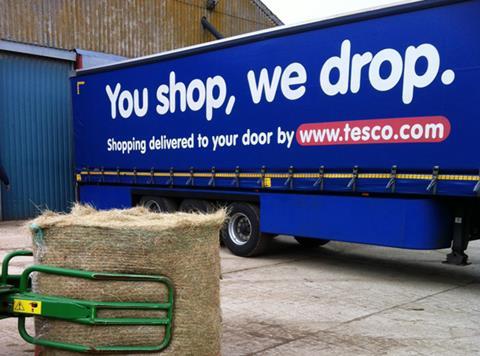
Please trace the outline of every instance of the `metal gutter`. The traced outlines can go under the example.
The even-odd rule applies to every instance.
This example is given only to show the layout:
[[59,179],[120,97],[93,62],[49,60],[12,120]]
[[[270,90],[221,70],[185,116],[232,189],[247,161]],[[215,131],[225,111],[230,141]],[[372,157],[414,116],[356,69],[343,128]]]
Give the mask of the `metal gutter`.
[[0,40],[0,51],[4,51],[24,54],[44,57],[63,60],[68,61],[75,62],[76,58],[76,53],[72,51],[46,47],[23,43],[5,40]]
[[130,58],[127,57],[94,51],[76,48],[74,51],[77,53],[76,69],[81,69],[94,67],[113,63],[123,61]]

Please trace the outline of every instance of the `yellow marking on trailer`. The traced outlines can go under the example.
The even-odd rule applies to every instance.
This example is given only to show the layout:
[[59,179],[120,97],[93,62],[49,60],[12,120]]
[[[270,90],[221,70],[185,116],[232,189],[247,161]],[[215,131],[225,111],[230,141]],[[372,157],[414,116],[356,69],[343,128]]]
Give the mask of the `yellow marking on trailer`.
[[99,175],[102,173],[95,171],[90,171],[92,172],[87,172],[81,174],[90,175]]
[[304,179],[315,178],[319,178],[319,174],[317,173],[300,173],[298,174],[294,174],[293,177],[297,179]]
[[231,173],[216,173],[215,177],[216,176],[218,178],[234,178],[236,177],[235,174]]
[[263,186],[266,188],[270,188],[272,186],[271,179],[272,178],[266,177],[263,180]]
[[337,178],[346,179],[351,178],[354,176],[351,174],[333,173],[326,173],[325,175],[324,173],[324,178]]
[[271,173],[267,173],[263,176],[266,178],[275,179],[282,178],[282,174]]
[[358,176],[358,178],[369,179],[388,179],[390,178],[390,174],[372,173],[360,173]]
[[16,313],[32,314],[37,315],[41,315],[42,307],[42,302],[40,301],[25,300],[19,299],[14,299],[13,311]]
[[262,176],[261,174],[251,173],[241,173],[240,176],[240,178],[261,178]]
[[[215,173],[215,177],[220,178],[249,178],[280,179],[286,179],[291,176],[286,173],[267,173],[263,176],[259,173],[239,173],[239,174],[224,172]],[[99,176],[97,175],[132,176],[146,177],[152,175],[152,172],[142,171],[135,173],[131,171],[105,171],[103,172],[96,170],[94,171],[82,171],[76,175],[78,181],[82,180],[81,176]],[[443,174],[436,178],[441,181],[479,181],[480,177],[472,175],[447,175]],[[432,180],[433,176],[429,174],[400,173],[395,176],[396,179],[411,180]],[[387,173],[358,173],[358,179],[388,179],[392,178],[391,174]],[[353,173],[325,173],[322,178],[329,179],[352,179]],[[154,172],[153,176],[158,177],[169,177],[173,174],[173,177],[190,177],[192,174],[188,172],[175,172],[172,174],[169,172]],[[320,178],[320,173],[295,173],[292,178],[299,179],[309,179]],[[202,178],[210,178],[213,174],[204,172],[193,173],[193,177]]]
[[432,180],[432,175],[413,174],[399,174],[395,177],[398,179],[415,180]]
[[456,180],[465,181],[479,181],[480,179],[478,176],[457,175],[456,175],[439,175],[438,178],[440,180],[451,180],[458,181]]
[[87,84],[84,82],[86,81],[78,81],[76,86],[77,88],[77,95],[80,95],[80,86]]

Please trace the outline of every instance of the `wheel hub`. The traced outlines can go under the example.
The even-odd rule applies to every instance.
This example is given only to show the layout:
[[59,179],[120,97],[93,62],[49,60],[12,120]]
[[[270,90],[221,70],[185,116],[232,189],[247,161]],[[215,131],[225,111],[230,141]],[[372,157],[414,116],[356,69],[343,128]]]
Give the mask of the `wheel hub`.
[[249,219],[245,214],[241,213],[235,213],[230,217],[228,225],[228,230],[231,240],[237,245],[244,245],[250,240],[252,232],[252,225]]
[[144,206],[149,210],[152,212],[156,212],[157,213],[161,212],[161,208],[158,202],[157,202],[153,200],[149,200],[151,201],[147,201]]

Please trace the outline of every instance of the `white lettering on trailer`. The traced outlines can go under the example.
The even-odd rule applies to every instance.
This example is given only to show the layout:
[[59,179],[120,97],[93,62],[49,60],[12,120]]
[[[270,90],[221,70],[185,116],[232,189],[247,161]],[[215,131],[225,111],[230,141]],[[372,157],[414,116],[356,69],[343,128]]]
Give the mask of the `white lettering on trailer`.
[[157,88],[156,95],[157,99],[159,103],[156,107],[156,112],[160,115],[165,115],[170,110],[169,101],[166,95],[167,95],[169,91],[169,87],[167,85],[163,84]]
[[[369,75],[370,81],[372,85],[376,90],[381,91],[388,91],[394,88],[398,83],[401,79],[403,70],[403,61],[401,55],[396,50],[389,48],[382,50],[376,54],[373,58],[369,68]],[[390,73],[387,78],[382,78],[380,71],[382,65],[387,62],[390,63],[391,69]]]
[[351,83],[350,88],[351,92],[355,94],[359,92],[361,85],[361,75],[363,67],[370,63],[373,58],[373,54],[370,52],[366,52],[363,54],[355,54],[352,58],[352,64]]
[[[320,85],[324,93],[329,96],[334,96],[340,94],[346,94],[349,90],[356,95],[360,90],[362,79],[362,69],[368,65],[368,78],[371,86],[378,91],[389,91],[396,87],[402,80],[402,100],[405,104],[409,104],[413,101],[415,90],[428,87],[437,77],[440,70],[440,54],[434,45],[427,43],[416,46],[409,46],[406,50],[404,55],[392,48],[383,49],[374,55],[369,51],[362,54],[354,54],[350,60],[352,47],[350,40],[344,40],[341,45],[340,56],[333,56],[325,62],[320,72]],[[441,82],[445,85],[451,85],[455,79],[455,71],[448,69],[441,73]],[[389,63],[391,68],[390,73],[384,78],[381,74],[381,68],[385,63]],[[426,60],[426,68],[421,74],[417,70],[417,64]],[[334,70],[339,73],[336,82],[332,82],[331,75]]]
[[[304,66],[299,63],[292,63],[286,67],[282,75],[281,84],[281,90],[283,94],[287,99],[292,100],[296,100],[300,98],[305,94],[306,90],[305,85],[304,85],[307,81],[307,74]],[[292,86],[299,86],[293,89]]]
[[165,150],[188,149],[194,149],[194,134],[192,133],[189,137],[170,138],[166,135],[162,135],[157,139],[155,135],[150,138],[148,147],[151,151],[160,150]]
[[169,76],[169,80],[170,96],[169,94],[170,112],[175,114],[176,108],[176,94],[179,93],[180,111],[183,112],[186,110],[187,103],[186,100],[186,87],[184,83],[176,81],[176,74],[172,71]]
[[411,118],[398,118],[367,120],[359,120],[339,122],[329,122],[301,125],[297,132],[297,142],[303,145],[336,145],[340,144],[365,143],[371,144],[378,143],[398,143],[421,142],[441,142],[449,136],[450,130],[450,124],[447,118],[443,117],[413,117]]
[[251,96],[254,103],[257,104],[261,102],[264,94],[267,102],[273,102],[275,98],[280,83],[281,92],[286,99],[294,101],[299,99],[305,94],[306,90],[305,84],[307,81],[307,73],[305,67],[299,63],[295,62],[288,65],[282,72],[281,66],[275,66],[271,80],[267,68],[262,68],[257,82],[255,71],[250,70],[247,75]]
[[[207,79],[206,89],[207,93],[206,102],[206,118],[209,122],[213,117],[213,110],[221,108],[226,98],[227,92],[227,88],[226,83],[223,77],[218,75],[214,77]],[[218,92],[217,96],[213,96],[216,90]]]
[[277,129],[277,144],[282,145],[286,144],[288,149],[291,147],[295,134],[295,130],[285,131],[281,129],[283,128],[279,127]]
[[277,66],[274,70],[272,80],[270,81],[268,69],[264,68],[260,71],[260,75],[257,84],[255,72],[252,70],[249,71],[247,75],[248,80],[251,94],[253,102],[257,104],[261,102],[264,91],[267,102],[272,102],[275,98],[276,93],[281,75],[281,67]]
[[[452,69],[440,70],[441,58],[438,48],[429,43],[407,46],[403,52],[392,48],[384,48],[375,53],[367,51],[363,53],[354,53],[351,41],[347,39],[340,44],[340,54],[326,59],[320,69],[311,69],[317,72],[321,91],[328,96],[333,96],[359,93],[363,86],[368,85],[378,92],[388,92],[398,87],[401,92],[401,100],[407,105],[413,102],[416,91],[428,87],[439,77],[442,84],[448,86],[454,82],[456,74]],[[170,71],[167,82],[157,86],[155,91],[156,105],[156,113],[161,116],[189,110],[193,112],[203,111],[206,120],[211,121],[217,111],[223,108],[225,115],[232,115],[236,101],[236,96],[229,93],[226,80],[220,75],[216,75],[202,79],[196,78],[186,82],[179,80],[175,71]],[[263,101],[271,103],[279,96],[291,101],[300,100],[312,86],[307,86],[307,68],[299,62],[293,62],[283,67],[260,68],[258,72],[250,69],[246,75],[252,103],[259,104]],[[105,90],[110,103],[110,115],[113,120],[119,115],[126,119],[134,115],[140,118],[146,116],[149,110],[149,88],[124,90],[119,82],[114,85],[106,85]],[[354,130],[352,140],[357,140],[361,136]]]
[[117,83],[113,92],[109,84],[105,87],[107,95],[110,101],[111,113],[111,118],[115,119],[117,115],[117,107],[119,113],[122,118],[129,118],[134,112],[137,117],[143,117],[147,114],[148,110],[148,89],[144,88],[142,91],[142,100],[140,100],[139,94],[139,90],[135,89],[132,96],[131,92],[127,90],[121,91],[121,84]]
[[[177,80],[175,71],[171,71],[169,77],[169,85],[163,84],[159,85],[156,91],[156,98],[158,102],[156,106],[156,112],[160,115],[164,115],[168,113],[175,113],[178,106],[181,112],[185,112],[187,108],[193,111],[205,110],[205,118],[210,122],[213,118],[214,111],[222,108],[227,98],[227,84],[224,78],[219,75],[207,78],[206,83],[199,79],[193,79],[187,84]],[[228,100],[225,111],[226,115],[230,115],[233,109],[235,102],[235,96],[231,95]]]
[[428,124],[426,125],[425,126],[425,138],[432,139],[439,139],[437,138],[443,139],[445,135],[445,129],[444,125],[440,124]]
[[239,136],[238,134],[225,134],[227,135],[222,135],[212,136],[213,146],[213,151],[217,151],[217,148],[226,147],[232,147],[237,145],[237,141]]
[[199,111],[202,107],[206,97],[206,90],[204,85],[202,81],[198,79],[194,79],[190,84],[187,91],[187,98],[186,100],[190,109],[193,111]]
[[145,154],[147,150],[146,140],[139,140],[133,137],[129,140],[117,140],[114,138],[109,138],[107,141],[107,152],[119,152],[123,154],[129,154],[133,152],[140,152],[141,154]]
[[148,110],[148,90],[149,89],[145,88],[142,91],[142,96],[143,106],[140,106],[139,92],[136,88],[134,91],[134,100],[133,98],[134,105],[134,109],[136,116],[140,117],[144,117],[147,114]]
[[133,98],[131,94],[127,91],[122,91],[120,94],[118,101],[119,111],[120,115],[124,118],[126,118],[130,117],[133,111]]
[[234,95],[232,95],[229,100],[226,107],[225,111],[226,115],[230,115],[233,109],[235,102],[236,99]]
[[247,129],[246,133],[243,134],[241,140],[243,145],[246,146],[267,145],[271,143],[273,132],[258,132],[260,133],[253,132],[249,129]]
[[112,119],[116,118],[117,99],[121,89],[121,84],[117,83],[113,92],[109,84],[108,86],[107,84],[106,89],[107,95],[110,101],[111,105],[111,115]]
[[[440,56],[438,50],[432,44],[423,44],[417,47],[411,46],[407,48],[405,58],[405,70],[403,86],[403,103],[408,104],[412,103],[415,88],[424,88],[430,85],[435,80],[440,68]],[[422,58],[427,59],[427,70],[421,75],[417,73],[416,68],[417,62]]]
[[[341,53],[339,57],[335,56],[328,59],[323,66],[320,73],[320,85],[325,94],[332,96],[339,94],[346,94],[348,90],[349,84],[350,59],[351,49],[351,44],[349,40],[344,40],[341,46]],[[339,76],[336,83],[332,83],[330,79],[333,69],[338,69]]]

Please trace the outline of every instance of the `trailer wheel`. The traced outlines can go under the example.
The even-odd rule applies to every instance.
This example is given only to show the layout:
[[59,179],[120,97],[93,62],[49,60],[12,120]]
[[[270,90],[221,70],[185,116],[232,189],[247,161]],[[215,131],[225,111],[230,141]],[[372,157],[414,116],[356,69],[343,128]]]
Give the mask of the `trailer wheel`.
[[164,213],[172,213],[178,210],[178,204],[173,199],[153,196],[145,196],[141,198],[139,205],[143,206],[153,212]]
[[301,245],[305,247],[312,248],[314,248],[322,246],[328,243],[331,240],[320,239],[314,238],[310,238],[295,236],[295,240]]
[[212,202],[205,200],[190,199],[186,199],[181,202],[179,209],[180,211],[190,213],[208,213],[213,212],[217,210],[215,206]]
[[259,208],[255,205],[247,203],[234,203],[229,206],[228,218],[221,232],[222,238],[225,244],[234,255],[245,257],[256,256],[265,251],[272,239],[271,235],[260,233],[260,215]]

